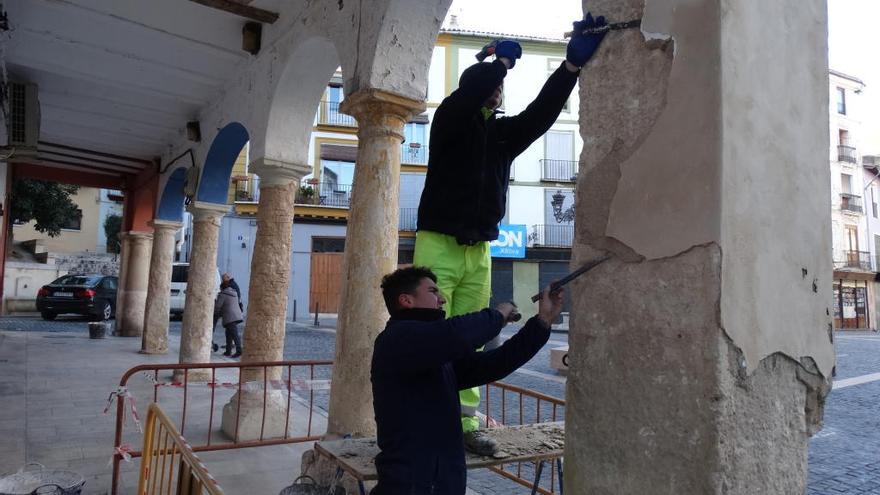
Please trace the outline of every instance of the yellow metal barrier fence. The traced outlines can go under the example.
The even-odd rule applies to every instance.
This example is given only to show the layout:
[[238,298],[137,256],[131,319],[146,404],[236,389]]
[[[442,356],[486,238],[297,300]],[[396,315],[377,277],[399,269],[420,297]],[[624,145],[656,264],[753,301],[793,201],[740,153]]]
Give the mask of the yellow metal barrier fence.
[[[138,488],[138,495],[170,494],[183,495],[222,495],[223,491],[170,420],[157,404],[153,403],[149,405],[144,432],[144,442]],[[179,464],[175,478],[175,463]]]

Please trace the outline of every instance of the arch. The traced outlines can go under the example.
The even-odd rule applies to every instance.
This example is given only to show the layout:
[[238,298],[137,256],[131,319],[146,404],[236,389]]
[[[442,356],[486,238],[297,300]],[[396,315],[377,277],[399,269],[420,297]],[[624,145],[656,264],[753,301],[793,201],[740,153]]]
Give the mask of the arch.
[[215,137],[207,154],[200,178],[196,200],[220,204],[226,204],[230,180],[231,171],[238,156],[249,139],[248,131],[243,125],[237,122],[232,122],[223,127]]
[[156,219],[177,222],[183,222],[184,204],[185,198],[184,189],[187,173],[187,167],[181,166],[173,170],[173,172],[169,175],[163,190],[161,198],[157,208]]
[[258,158],[264,156],[288,162],[304,163],[308,152],[310,135],[313,129],[315,112],[329,81],[340,62],[335,45],[326,38],[316,36],[300,41],[287,58],[286,63],[273,93],[266,123],[264,143],[252,143],[252,150]]

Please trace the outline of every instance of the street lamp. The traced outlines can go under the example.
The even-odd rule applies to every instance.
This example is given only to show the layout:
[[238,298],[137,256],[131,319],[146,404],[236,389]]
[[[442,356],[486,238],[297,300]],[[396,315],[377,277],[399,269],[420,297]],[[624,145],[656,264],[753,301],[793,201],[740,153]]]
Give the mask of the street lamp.
[[559,223],[569,223],[573,221],[575,217],[575,209],[574,204],[563,211],[563,207],[565,199],[565,195],[562,194],[561,190],[557,190],[555,194],[552,195],[551,205],[553,212],[554,219]]

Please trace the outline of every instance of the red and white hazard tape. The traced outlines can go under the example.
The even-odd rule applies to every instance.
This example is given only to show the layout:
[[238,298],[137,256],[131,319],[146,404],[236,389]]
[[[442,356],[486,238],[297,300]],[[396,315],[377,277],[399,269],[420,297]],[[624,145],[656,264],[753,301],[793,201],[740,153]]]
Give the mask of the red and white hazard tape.
[[[306,391],[321,390],[330,390],[330,380],[304,379],[293,379],[291,380],[268,380],[269,389],[274,390]],[[152,374],[145,372],[142,375],[156,387],[184,388],[184,384],[176,381],[165,382],[156,380]],[[197,382],[186,385],[188,387],[194,385],[202,385],[213,388],[235,389],[239,388],[239,382]],[[260,381],[243,382],[240,389],[248,391],[263,390],[263,386],[264,382]]]
[[120,400],[125,401],[127,398],[129,403],[132,417],[137,428],[138,432],[142,433],[142,429],[136,407],[136,403],[134,398],[125,386],[119,386],[116,390],[110,393],[107,403],[103,411],[103,414],[107,414],[113,402],[114,396]]

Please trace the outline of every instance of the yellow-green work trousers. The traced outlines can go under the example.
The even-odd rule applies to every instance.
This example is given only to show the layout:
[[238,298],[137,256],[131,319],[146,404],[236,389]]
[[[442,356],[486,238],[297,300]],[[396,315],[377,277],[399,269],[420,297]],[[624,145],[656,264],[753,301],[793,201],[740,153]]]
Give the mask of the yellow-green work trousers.
[[[414,265],[428,267],[434,272],[438,279],[437,284],[446,301],[445,309],[448,317],[460,315],[482,310],[488,306],[491,292],[491,260],[489,242],[483,241],[470,246],[459,244],[454,237],[436,232],[422,230],[417,232],[414,256]],[[479,420],[475,414],[480,402],[480,391],[477,387],[460,391],[460,398],[462,409],[462,428],[465,433],[479,428]]]

